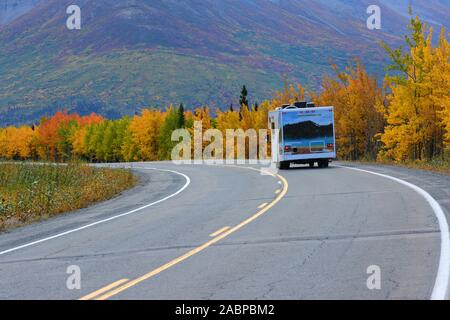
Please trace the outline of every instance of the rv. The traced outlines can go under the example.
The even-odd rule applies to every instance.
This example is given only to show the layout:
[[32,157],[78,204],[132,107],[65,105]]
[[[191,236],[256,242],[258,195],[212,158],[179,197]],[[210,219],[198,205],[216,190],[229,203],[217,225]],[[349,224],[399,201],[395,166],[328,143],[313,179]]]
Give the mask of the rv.
[[329,166],[330,161],[336,158],[335,126],[334,125],[334,107],[315,107],[313,103],[300,102],[293,105],[285,105],[272,112],[269,113],[269,127],[271,130],[271,141],[272,161],[276,163],[279,169],[289,169],[291,164],[309,164],[311,168],[317,163],[320,168],[325,168]]

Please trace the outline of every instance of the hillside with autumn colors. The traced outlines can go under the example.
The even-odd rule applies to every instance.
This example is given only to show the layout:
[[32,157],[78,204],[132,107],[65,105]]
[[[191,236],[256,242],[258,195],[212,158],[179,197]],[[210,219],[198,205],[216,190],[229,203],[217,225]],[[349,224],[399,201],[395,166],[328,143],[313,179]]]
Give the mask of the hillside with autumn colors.
[[[184,103],[187,109],[208,105],[212,108],[227,109],[231,104],[238,105],[239,91],[244,83],[249,89],[251,102],[258,102],[271,97],[286,79],[292,83],[301,82],[310,90],[320,89],[322,76],[333,73],[331,63],[343,68],[354,57],[360,58],[369,72],[381,78],[388,58],[378,43],[383,40],[392,45],[401,43],[407,20],[407,1],[380,1],[383,17],[383,30],[373,31],[366,28],[367,8],[372,1],[236,0],[225,1],[125,0],[80,0],[76,2],[82,9],[82,31],[68,31],[65,25],[66,9],[72,0],[1,0],[0,5],[0,125],[35,123],[44,115],[49,116],[62,109],[87,115],[94,111],[110,119],[132,114],[147,106],[163,109],[171,103]],[[414,1],[414,10],[432,25],[449,24],[450,9],[449,0]]]

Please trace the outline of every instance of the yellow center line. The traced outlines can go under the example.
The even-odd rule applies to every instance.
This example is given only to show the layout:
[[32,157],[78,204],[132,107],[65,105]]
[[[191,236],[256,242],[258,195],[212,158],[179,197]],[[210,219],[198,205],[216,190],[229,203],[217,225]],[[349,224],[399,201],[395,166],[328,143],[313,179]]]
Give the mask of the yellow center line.
[[267,206],[269,204],[267,203],[263,203],[257,208],[260,209],[261,209]]
[[80,300],[89,300],[98,296],[108,291],[121,285],[129,280],[130,279],[122,279],[113,283],[98,290],[79,299]]
[[230,229],[230,227],[228,226],[226,227],[225,227],[211,234],[210,233],[210,237],[214,237]]
[[[273,176],[277,176],[283,183],[283,190],[277,195],[276,199],[251,217],[225,232],[222,233],[215,238],[196,248],[179,257],[156,269],[121,286],[110,291],[95,299],[98,300],[105,300],[122,292],[144,281],[149,279],[174,266],[182,262],[213,245],[246,226],[264,214],[277,204],[287,193],[289,186],[287,180],[280,175],[273,174]],[[253,168],[248,168],[257,171],[261,171]]]
[[279,189],[277,190],[276,190],[275,194],[279,194],[283,191]]

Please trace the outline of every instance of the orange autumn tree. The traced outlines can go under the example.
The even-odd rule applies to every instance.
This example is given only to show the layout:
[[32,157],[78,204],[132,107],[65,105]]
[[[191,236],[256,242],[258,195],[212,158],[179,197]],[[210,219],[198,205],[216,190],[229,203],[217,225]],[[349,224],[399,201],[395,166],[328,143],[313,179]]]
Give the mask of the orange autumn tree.
[[[43,118],[38,129],[37,146],[37,153],[41,159],[53,161],[63,161],[69,159],[72,154],[74,138],[73,138],[81,127],[91,124],[103,121],[103,118],[93,113],[90,116],[80,117],[77,113],[69,114],[65,111],[63,112],[59,111],[49,119]],[[77,148],[79,148],[79,141],[77,141]]]
[[36,146],[37,132],[34,127],[23,126],[18,128],[14,127],[9,127],[4,129],[0,129],[0,157],[9,160],[25,160],[31,158],[36,158]]
[[60,144],[63,143],[64,138],[60,133],[60,128],[69,126],[70,122],[77,117],[73,115],[68,115],[67,112],[58,112],[49,119],[43,118],[39,127],[38,132],[37,150],[40,158],[46,160],[55,161],[62,160],[62,156],[60,152]]

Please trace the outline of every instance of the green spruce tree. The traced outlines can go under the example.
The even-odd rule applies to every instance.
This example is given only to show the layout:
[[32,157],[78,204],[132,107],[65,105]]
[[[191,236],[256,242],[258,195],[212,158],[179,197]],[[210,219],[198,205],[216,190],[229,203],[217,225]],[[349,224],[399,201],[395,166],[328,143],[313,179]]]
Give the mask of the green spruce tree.
[[245,85],[244,85],[241,91],[240,100],[241,109],[244,105],[248,107],[249,106],[249,102],[247,98],[248,94],[248,91]]
[[178,109],[178,128],[184,128],[186,123],[186,121],[184,111],[185,111],[184,108],[183,104],[181,103]]

